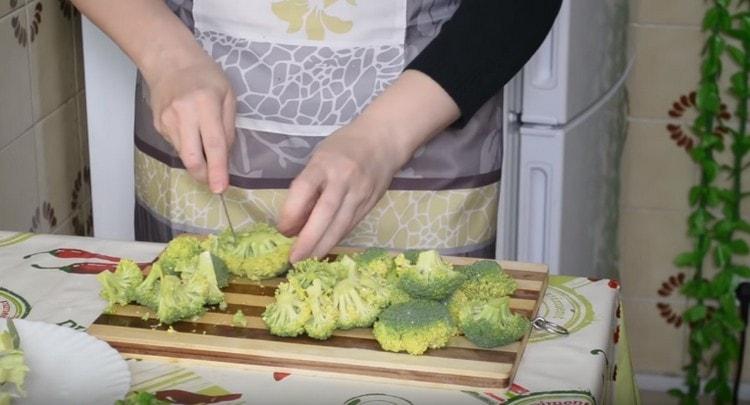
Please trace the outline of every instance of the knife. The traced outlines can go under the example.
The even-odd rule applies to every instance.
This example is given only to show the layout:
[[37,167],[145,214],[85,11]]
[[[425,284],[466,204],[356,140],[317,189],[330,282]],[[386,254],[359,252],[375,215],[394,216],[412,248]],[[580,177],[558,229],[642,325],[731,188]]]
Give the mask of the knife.
[[223,192],[219,196],[220,199],[223,207],[224,214],[230,230],[232,234],[233,239],[236,243],[236,235],[235,230],[231,221],[226,203]]

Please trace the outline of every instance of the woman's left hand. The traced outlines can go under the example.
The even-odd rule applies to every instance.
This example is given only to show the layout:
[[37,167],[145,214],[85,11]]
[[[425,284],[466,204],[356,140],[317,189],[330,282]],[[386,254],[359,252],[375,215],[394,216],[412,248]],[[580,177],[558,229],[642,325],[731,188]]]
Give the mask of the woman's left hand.
[[381,198],[398,170],[406,164],[416,150],[433,136],[459,117],[459,109],[451,97],[431,78],[418,71],[408,70],[401,74],[398,80],[380,95],[350,124],[337,130],[318,145],[306,167],[292,183],[280,215],[278,229],[286,235],[298,235],[290,255],[290,261],[294,262],[309,257],[322,257],[355,227]]

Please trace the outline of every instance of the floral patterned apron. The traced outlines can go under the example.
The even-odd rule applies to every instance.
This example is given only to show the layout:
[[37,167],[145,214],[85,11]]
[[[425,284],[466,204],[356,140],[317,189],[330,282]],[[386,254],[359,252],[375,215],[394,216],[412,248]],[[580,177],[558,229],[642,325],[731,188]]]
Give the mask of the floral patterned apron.
[[[230,155],[230,187],[225,196],[234,225],[239,228],[260,221],[274,223],[292,179],[303,169],[313,149],[324,137],[351,121],[371,100],[397,78],[401,71],[436,35],[458,7],[459,0],[267,0],[238,1],[216,0],[167,0],[169,6],[192,31],[205,50],[223,67],[237,96],[236,140]],[[462,129],[448,129],[418,150],[414,157],[395,177],[384,197],[341,244],[351,246],[376,246],[398,249],[438,248],[445,254],[494,255],[501,157],[500,95],[487,102]],[[188,176],[174,150],[153,128],[146,84],[140,79],[136,96],[136,233],[137,239],[163,241],[180,232],[210,232],[227,227],[218,198]]]

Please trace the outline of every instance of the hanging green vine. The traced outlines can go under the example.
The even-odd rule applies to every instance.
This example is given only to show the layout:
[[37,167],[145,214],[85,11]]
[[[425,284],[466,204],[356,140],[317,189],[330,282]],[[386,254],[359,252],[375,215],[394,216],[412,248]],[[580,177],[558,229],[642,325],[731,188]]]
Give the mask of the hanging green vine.
[[[704,17],[703,26],[707,36],[701,69],[701,79],[697,93],[696,106],[698,113],[692,129],[699,141],[691,151],[691,157],[700,168],[700,183],[690,189],[689,201],[693,211],[688,220],[689,235],[694,241],[692,251],[680,254],[675,261],[678,266],[693,268],[692,278],[683,287],[682,291],[690,300],[691,305],[683,315],[690,328],[688,347],[690,361],[685,367],[685,390],[675,389],[671,391],[684,404],[697,404],[703,379],[706,383],[702,394],[712,395],[717,404],[731,403],[735,399],[730,385],[732,370],[739,357],[739,335],[744,323],[740,318],[734,290],[740,279],[750,277],[750,267],[738,264],[736,257],[747,255],[750,250],[746,242],[738,237],[738,233],[750,233],[750,225],[740,215],[742,173],[746,166],[745,158],[750,150],[750,137],[747,133],[750,61],[750,16],[744,1],[737,1],[740,8],[732,11],[729,7],[732,0],[713,0]],[[729,93],[736,98],[735,124],[731,126],[722,120],[722,93],[720,89],[720,80],[724,71],[722,61],[725,55],[737,65],[738,72],[731,75]],[[729,140],[730,164],[720,165],[717,160]],[[710,277],[705,270],[711,259],[717,272]],[[729,179],[728,185],[724,184],[725,177]]]

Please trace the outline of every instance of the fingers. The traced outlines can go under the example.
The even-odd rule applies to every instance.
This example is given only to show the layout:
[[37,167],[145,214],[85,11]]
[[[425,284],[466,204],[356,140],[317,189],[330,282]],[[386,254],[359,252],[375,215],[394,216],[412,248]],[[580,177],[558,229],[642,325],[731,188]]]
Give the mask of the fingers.
[[224,130],[226,138],[227,149],[231,149],[231,145],[233,145],[236,136],[235,131],[236,100],[233,92],[231,90],[225,97],[222,109],[222,121],[224,126]]
[[290,261],[294,262],[310,256],[318,243],[327,231],[343,202],[347,191],[337,185],[329,185],[323,192],[318,199],[308,219],[299,234],[292,248],[290,256]]
[[179,135],[178,134],[180,148],[178,152],[184,166],[191,176],[197,180],[203,182],[207,182],[207,175],[206,164],[203,152],[203,144],[201,139],[199,125],[197,121],[182,121],[178,127]]
[[285,201],[280,213],[279,220],[277,227],[280,232],[287,236],[291,236],[299,234],[319,197],[323,182],[323,174],[313,167],[306,167],[300,174],[291,184]]
[[312,250],[310,256],[315,257],[323,257],[353,228],[355,213],[360,205],[360,199],[348,193],[343,202],[336,213],[335,216],[323,235]]
[[228,149],[226,140],[225,129],[219,104],[210,100],[204,102],[200,109],[200,132],[203,148],[207,163],[207,173],[209,188],[214,193],[221,193],[228,187]]

